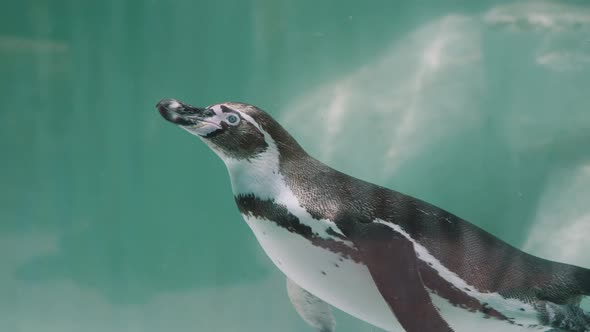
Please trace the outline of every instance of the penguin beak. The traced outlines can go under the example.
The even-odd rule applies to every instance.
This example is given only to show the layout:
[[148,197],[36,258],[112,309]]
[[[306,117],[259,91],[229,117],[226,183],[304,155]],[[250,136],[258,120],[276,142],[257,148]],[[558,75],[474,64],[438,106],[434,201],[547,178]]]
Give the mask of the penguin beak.
[[183,126],[190,126],[195,125],[200,122],[204,109],[185,104],[177,100],[173,99],[161,99],[156,106],[156,107],[163,118],[172,123]]

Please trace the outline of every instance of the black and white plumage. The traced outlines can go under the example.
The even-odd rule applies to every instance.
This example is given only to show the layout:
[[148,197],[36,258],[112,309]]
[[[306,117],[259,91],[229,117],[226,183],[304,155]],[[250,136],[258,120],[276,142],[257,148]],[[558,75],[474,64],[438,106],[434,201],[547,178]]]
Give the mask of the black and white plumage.
[[387,331],[547,331],[555,329],[566,331],[590,331],[590,317],[579,308],[581,298],[590,294],[590,270],[543,259],[524,253],[459,217],[418,199],[355,178],[337,171],[308,155],[291,136],[271,116],[254,106],[240,103],[222,103],[203,108],[194,107],[175,100],[163,100],[156,106],[163,117],[202,139],[224,161],[229,173],[236,202],[241,213],[264,250],[275,264],[290,280],[290,297],[297,310],[308,323],[320,330],[331,331],[334,327],[331,315],[326,314],[327,303]]

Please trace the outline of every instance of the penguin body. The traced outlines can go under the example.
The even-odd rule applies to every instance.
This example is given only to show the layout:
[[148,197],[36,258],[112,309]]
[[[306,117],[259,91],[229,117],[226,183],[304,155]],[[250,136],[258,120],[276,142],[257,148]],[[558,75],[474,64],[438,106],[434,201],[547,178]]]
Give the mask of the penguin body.
[[363,181],[337,171],[308,155],[282,127],[266,113],[251,105],[236,103],[227,103],[198,108],[173,100],[162,100],[157,108],[165,118],[198,136],[220,156],[228,170],[236,203],[244,219],[271,260],[287,277],[292,286],[289,295],[297,310],[307,322],[321,331],[331,331],[335,328],[328,315],[324,314],[327,303],[387,331],[547,331],[558,328],[564,331],[590,331],[590,318],[578,307],[581,296],[590,295],[590,270],[583,268],[542,259],[520,251],[472,224],[448,212],[413,197]]

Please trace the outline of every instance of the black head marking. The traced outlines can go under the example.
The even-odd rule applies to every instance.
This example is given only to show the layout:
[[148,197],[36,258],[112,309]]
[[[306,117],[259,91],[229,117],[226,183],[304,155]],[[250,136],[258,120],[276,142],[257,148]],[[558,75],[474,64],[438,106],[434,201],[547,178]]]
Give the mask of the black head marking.
[[206,136],[205,139],[209,140],[215,147],[230,158],[239,159],[250,159],[265,151],[268,147],[263,134],[252,124],[242,118],[239,113],[231,114],[241,119],[240,123],[235,126],[230,125],[225,122],[221,122],[221,129],[213,132]]

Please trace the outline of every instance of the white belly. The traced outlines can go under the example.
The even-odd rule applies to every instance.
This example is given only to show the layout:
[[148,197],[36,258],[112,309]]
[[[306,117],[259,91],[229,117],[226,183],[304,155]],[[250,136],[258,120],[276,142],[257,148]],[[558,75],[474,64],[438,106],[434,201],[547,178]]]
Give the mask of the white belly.
[[[300,286],[331,305],[355,317],[387,331],[404,331],[376,287],[366,266],[348,259],[344,259],[339,255],[328,250],[313,245],[306,239],[278,226],[274,222],[249,216],[243,216],[266,253],[273,262],[283,273]],[[491,318],[485,320],[483,313],[475,313],[453,306],[447,301],[431,293],[434,305],[438,308],[444,318],[455,331],[543,331],[547,328],[528,328],[510,324]]]
[[243,216],[266,253],[276,266],[287,276],[301,287],[335,307],[351,315],[388,331],[403,331],[376,287],[366,266],[347,259],[341,259],[341,256],[328,250],[313,245],[306,239],[288,231],[267,220],[262,220],[248,216]]

